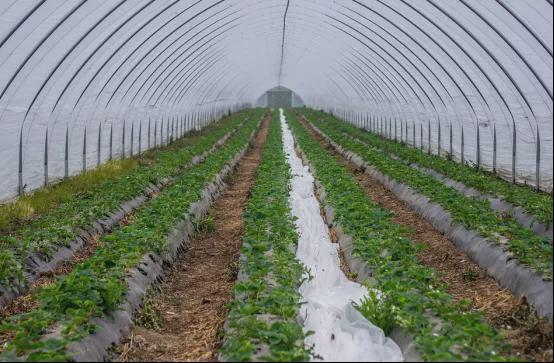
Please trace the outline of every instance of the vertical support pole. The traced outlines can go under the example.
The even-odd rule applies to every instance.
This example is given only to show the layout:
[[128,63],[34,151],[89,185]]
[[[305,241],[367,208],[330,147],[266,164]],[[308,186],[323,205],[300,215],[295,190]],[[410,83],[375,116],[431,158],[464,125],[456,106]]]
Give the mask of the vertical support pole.
[[148,131],[147,144],[149,150],[151,147],[151,120],[149,117],[148,122]]
[[438,124],[438,156],[441,156],[442,146],[442,129],[440,121]]
[[142,119],[139,124],[139,137],[138,141],[139,145],[138,153],[139,155],[142,154]]
[[416,142],[416,128],[415,121],[413,121],[412,124],[412,132],[413,136],[412,141],[413,139],[413,143],[412,145],[414,149],[417,147]]
[[465,165],[465,137],[464,128],[462,124],[461,135],[461,164],[464,165]]
[[86,172],[87,168],[86,161],[87,143],[87,129],[85,126],[84,133],[83,143],[82,160],[82,169],[83,173]]
[[516,185],[516,166],[517,146],[517,132],[515,122],[513,124],[513,130],[512,151],[512,183]]
[[428,124],[428,154],[430,155],[432,151],[431,140],[431,122],[429,119]]
[[101,163],[101,150],[102,132],[102,126],[101,121],[99,125],[97,144],[97,167],[99,167]]
[[68,161],[69,153],[69,147],[68,132],[68,128],[66,128],[65,147],[65,172],[64,174],[66,179],[69,175],[69,159]]
[[154,136],[154,146],[156,149],[157,145],[157,132],[158,128],[157,127],[158,122],[157,119],[155,123]]
[[394,133],[394,141],[398,141],[397,138],[397,120],[395,117],[394,124],[395,128]]
[[48,180],[49,178],[48,175],[49,171],[48,169],[49,167],[48,162],[49,164],[48,155],[48,128],[46,129],[45,140],[44,159],[44,184],[45,188],[48,184]]
[[497,172],[497,136],[496,123],[493,128],[493,173],[496,174]]
[[172,124],[173,120],[168,118],[166,128],[166,143],[168,146],[171,142],[172,136]]
[[122,159],[125,159],[126,153],[125,147],[126,147],[125,139],[126,137],[126,122],[125,119],[123,123],[122,140]]
[[110,130],[110,135],[109,152],[109,161],[112,161],[113,159],[113,125],[112,123]]
[[132,122],[131,129],[131,134],[130,151],[130,157],[133,157],[134,155],[134,122]]
[[170,126],[169,119],[166,126],[167,130],[166,131],[166,145],[169,145],[170,141],[170,134],[169,136],[170,130]]
[[23,130],[22,128],[20,132],[19,149],[19,155],[18,176],[18,195],[22,195],[24,191],[23,180]]
[[160,146],[163,146],[163,137],[164,125],[164,121],[162,117],[162,119],[160,129]]
[[538,126],[537,129],[537,170],[535,176],[536,176],[535,187],[535,191],[537,191],[538,192],[541,188],[541,136]]
[[373,116],[370,116],[370,129],[371,133],[375,133],[375,129]]
[[404,143],[405,142],[404,127],[404,122],[401,118],[400,123],[400,143]]
[[370,133],[373,133],[374,132],[373,127],[373,119],[371,115],[368,115],[369,129]]
[[423,127],[421,122],[420,125],[420,148],[423,152],[424,149],[423,140]]
[[477,170],[479,170],[481,166],[481,152],[480,148],[481,144],[480,139],[480,125],[478,121],[477,126],[477,141],[476,139],[477,145],[477,153],[476,157],[477,161]]
[[451,160],[453,159],[453,127],[452,123],[450,123],[449,138],[449,154],[448,159]]

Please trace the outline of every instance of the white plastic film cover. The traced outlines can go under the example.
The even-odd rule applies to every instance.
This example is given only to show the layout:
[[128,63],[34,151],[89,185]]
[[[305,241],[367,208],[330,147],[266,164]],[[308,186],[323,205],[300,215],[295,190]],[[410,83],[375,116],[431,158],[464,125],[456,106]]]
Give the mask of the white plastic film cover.
[[[546,0],[121,0],[2,0],[0,4],[0,200],[12,198],[22,186],[28,191],[44,185],[46,175],[51,182],[65,176],[65,150],[69,175],[82,171],[84,149],[87,169],[97,166],[99,148],[102,163],[108,159],[111,134],[114,158],[122,156],[124,124],[127,156],[132,143],[138,149],[138,137],[146,146],[148,122],[151,130],[163,127],[209,120],[255,103],[265,91],[279,85],[292,89],[307,105],[350,118],[403,122],[416,129],[416,142],[419,146],[421,129],[426,143],[430,124],[432,150],[438,151],[438,124],[444,131],[452,127],[454,157],[461,160],[461,136],[463,127],[465,139],[465,160],[477,163],[477,129],[482,166],[492,170],[494,129],[497,136],[496,166],[501,176],[511,180],[514,164],[517,182],[536,183],[537,153],[540,157],[538,180],[542,190],[552,190],[552,77],[552,1]],[[442,150],[448,150],[449,137],[442,137]],[[516,158],[512,158],[515,134]],[[45,149],[49,160],[45,167]]]

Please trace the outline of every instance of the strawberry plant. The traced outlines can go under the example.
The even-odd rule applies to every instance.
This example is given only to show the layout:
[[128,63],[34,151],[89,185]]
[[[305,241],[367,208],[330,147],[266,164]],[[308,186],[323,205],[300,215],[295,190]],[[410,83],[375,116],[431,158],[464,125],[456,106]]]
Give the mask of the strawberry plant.
[[533,231],[520,225],[512,218],[507,218],[491,209],[489,202],[472,197],[467,197],[453,188],[445,185],[431,176],[412,168],[402,161],[390,157],[385,153],[375,151],[345,135],[335,123],[313,119],[313,123],[331,139],[346,149],[355,153],[382,173],[401,183],[408,185],[434,202],[439,204],[450,213],[455,221],[496,243],[513,255],[520,263],[529,267],[542,274],[548,279],[552,279],[553,259],[553,252],[552,245],[548,238],[535,235]]
[[120,174],[112,174],[110,178],[96,185],[89,185],[87,189],[80,190],[56,207],[10,233],[0,234],[0,259],[4,262],[0,271],[0,284],[8,289],[17,282],[24,283],[23,274],[27,258],[34,253],[39,253],[47,260],[59,246],[67,246],[79,236],[78,228],[85,228],[95,221],[106,216],[115,210],[124,202],[141,195],[150,184],[157,184],[164,178],[174,176],[182,172],[182,166],[198,155],[208,150],[227,133],[238,126],[249,112],[240,112],[224,122],[214,123],[201,132],[177,141],[165,148],[152,150],[132,160],[134,167],[122,169]]
[[[171,230],[188,212],[191,205],[201,199],[203,190],[215,177],[228,161],[244,147],[262,115],[262,110],[249,111],[249,119],[241,129],[221,148],[207,157],[204,162],[196,165],[177,177],[172,185],[162,191],[159,197],[148,202],[136,215],[131,224],[116,229],[112,234],[102,237],[99,241],[99,246],[90,258],[76,266],[68,275],[60,277],[50,286],[40,289],[36,296],[39,307],[27,313],[10,317],[0,327],[0,331],[13,338],[3,347],[3,352],[0,358],[4,360],[20,359],[33,360],[68,360],[72,358],[65,352],[68,344],[82,339],[94,331],[95,327],[91,322],[92,318],[101,316],[116,309],[124,300],[127,288],[125,279],[127,271],[136,266],[146,253],[161,253],[166,248],[166,237]],[[48,335],[54,330],[60,331],[61,335],[54,337]]]
[[483,169],[477,169],[471,165],[461,164],[437,155],[427,153],[419,149],[407,147],[405,143],[387,139],[370,133],[322,112],[310,110],[302,110],[311,120],[320,120],[347,134],[383,151],[397,156],[409,163],[414,163],[426,168],[434,170],[452,179],[460,182],[481,192],[501,198],[516,206],[521,207],[547,226],[551,224],[553,220],[552,195],[546,193],[533,191],[530,187],[512,184]]
[[242,252],[244,258],[242,269],[245,278],[239,281],[235,288],[235,299],[232,303],[228,321],[229,327],[227,338],[221,352],[227,361],[309,361],[311,351],[304,346],[304,333],[301,325],[296,320],[300,304],[300,295],[296,289],[302,284],[303,265],[294,257],[298,238],[288,205],[290,186],[290,170],[283,150],[281,130],[277,112],[275,114],[265,148],[262,162],[257,172],[255,184],[245,211],[245,231]]
[[425,361],[457,361],[461,360],[498,361],[509,359],[509,347],[505,346],[501,335],[485,323],[480,313],[469,311],[464,303],[456,303],[446,292],[435,271],[419,264],[417,260],[418,246],[406,239],[404,227],[393,223],[391,213],[384,210],[366,195],[349,170],[324,149],[289,112],[286,117],[299,145],[309,160],[315,177],[325,188],[328,203],[335,209],[335,220],[354,240],[355,254],[367,263],[372,270],[374,284],[367,287],[381,291],[385,299],[377,303],[371,295],[358,309],[371,321],[390,331],[393,326],[398,326],[408,331],[414,338],[417,349]]

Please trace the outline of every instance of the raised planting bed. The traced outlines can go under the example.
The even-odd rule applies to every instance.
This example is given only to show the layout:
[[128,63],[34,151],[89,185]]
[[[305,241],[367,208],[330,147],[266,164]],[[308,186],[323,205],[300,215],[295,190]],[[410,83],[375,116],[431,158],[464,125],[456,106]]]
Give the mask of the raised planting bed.
[[337,129],[386,153],[391,154],[405,161],[413,166],[417,166],[452,186],[464,191],[465,193],[479,195],[488,200],[493,208],[513,216],[519,223],[533,230],[536,234],[549,237],[552,241],[553,221],[552,195],[546,193],[533,191],[530,187],[512,184],[486,171],[478,169],[470,165],[464,165],[440,156],[427,153],[419,149],[409,147],[404,143],[383,138],[378,135],[372,134],[324,113],[310,110],[301,110],[310,120],[321,120]]
[[226,319],[238,271],[238,265],[244,228],[243,213],[255,180],[255,175],[262,158],[272,116],[268,114],[263,121],[259,131],[245,154],[238,163],[232,175],[225,180],[228,186],[215,202],[198,227],[198,232],[187,244],[189,252],[174,262],[173,267],[167,270],[163,283],[155,286],[144,301],[144,305],[135,317],[136,325],[129,337],[122,346],[117,349],[121,354],[114,358],[115,361],[131,361],[136,362],[163,361],[217,361],[222,339],[221,331]]
[[174,176],[180,174],[187,168],[201,161],[210,153],[222,145],[250,114],[243,111],[225,122],[215,123],[197,135],[187,137],[172,144],[165,148],[151,151],[132,160],[132,168],[96,185],[90,185],[87,189],[78,191],[62,204],[47,211],[30,222],[11,232],[0,235],[0,308],[4,307],[42,274],[50,272],[58,266],[60,262],[68,260],[90,240],[111,230],[124,218],[158,193],[160,189],[171,183]]
[[0,331],[7,340],[0,357],[4,360],[24,359],[33,361],[42,360],[54,360],[101,361],[107,358],[109,346],[119,343],[121,338],[129,331],[133,313],[139,308],[147,288],[163,276],[163,264],[170,264],[178,254],[184,252],[197,219],[209,209],[210,205],[225,185],[223,179],[228,174],[245,151],[260,122],[261,111],[257,111],[249,121],[222,147],[210,155],[201,163],[190,168],[187,173],[177,176],[173,184],[164,190],[135,215],[128,225],[118,228],[98,241],[98,247],[89,259],[75,266],[73,270],[50,285],[39,290],[34,297],[38,307],[22,314],[10,317],[0,326]]
[[289,202],[299,237],[296,256],[309,272],[309,279],[305,279],[299,290],[302,296],[302,304],[300,312],[300,318],[307,336],[304,343],[313,348],[314,356],[323,361],[349,361],[353,362],[366,361],[413,361],[414,357],[404,353],[394,341],[386,337],[383,331],[372,324],[355,308],[355,304],[360,304],[370,293],[367,287],[360,283],[353,281],[347,277],[348,269],[343,269],[340,254],[343,246],[333,242],[336,235],[325,222],[313,175],[297,150],[293,136],[283,115],[281,122],[283,130],[283,139],[284,147],[292,173],[291,190]]
[[[393,337],[405,351],[405,355],[414,359],[419,356],[426,361],[452,361],[459,360],[500,361],[509,359],[509,350],[500,334],[486,324],[480,313],[470,312],[465,304],[455,302],[445,291],[435,271],[417,263],[418,245],[403,237],[406,231],[399,225],[393,223],[391,214],[371,201],[349,171],[321,146],[290,113],[288,119],[299,147],[306,158],[317,181],[321,196],[327,206],[328,219],[333,221],[333,225],[342,237],[342,245],[347,248],[343,239],[350,237],[352,249],[344,251],[353,266],[357,261],[358,280],[367,283],[369,287],[381,291],[381,296],[372,293],[358,308],[369,320],[383,329],[387,334],[394,332]],[[410,351],[410,338],[400,342],[398,331],[403,331],[402,338],[411,337],[416,354]]]
[[323,122],[315,122],[322,130],[315,127],[316,131],[329,140],[339,152],[379,180],[396,195],[424,217],[436,228],[447,235],[461,251],[465,253],[499,282],[502,286],[510,288],[517,296],[524,296],[540,315],[552,319],[552,246],[546,237],[537,237],[531,230],[523,229],[512,220],[500,220],[484,201],[466,197],[454,189],[444,185],[431,176],[423,174],[399,161],[366,148]]
[[232,303],[225,330],[225,341],[219,357],[224,361],[310,361],[310,350],[303,345],[305,336],[301,324],[297,321],[301,298],[297,288],[301,285],[304,272],[303,266],[296,260],[295,255],[298,238],[288,204],[290,185],[290,170],[283,149],[281,128],[278,113],[275,112],[265,149],[262,162],[258,169],[255,184],[245,211],[245,228],[238,281],[235,288],[235,298]]

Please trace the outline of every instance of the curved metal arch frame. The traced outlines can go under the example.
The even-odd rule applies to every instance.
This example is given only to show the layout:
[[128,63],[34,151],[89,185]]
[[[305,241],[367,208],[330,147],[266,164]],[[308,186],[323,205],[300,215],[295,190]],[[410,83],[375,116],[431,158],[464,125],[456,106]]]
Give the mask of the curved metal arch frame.
[[[87,0],[81,0],[70,5],[59,4],[64,14],[24,47],[19,57],[20,62],[6,78],[0,80],[0,118],[12,117],[13,111],[7,113],[12,102],[29,102],[23,118],[18,121],[22,141],[25,127],[27,140],[35,128],[42,128],[45,122],[34,124],[46,117],[50,137],[56,135],[55,126],[64,121],[68,134],[98,122],[123,123],[134,111],[141,118],[158,115],[172,124],[188,117],[202,121],[227,109],[244,107],[257,92],[269,88],[274,81],[298,90],[314,106],[329,110],[353,109],[343,115],[359,121],[373,111],[381,121],[404,120],[424,125],[431,120],[440,124],[474,125],[478,132],[483,115],[495,124],[510,124],[516,141],[516,130],[529,130],[538,146],[541,128],[553,128],[543,119],[552,115],[552,90],[538,68],[543,66],[521,50],[503,25],[517,25],[543,59],[552,57],[552,49],[538,32],[515,9],[503,0],[495,0],[485,10],[468,0],[459,0],[459,4],[439,4],[436,0],[391,2],[387,0],[339,0],[332,4],[298,0],[247,0],[239,4],[237,0],[192,0],[187,3],[177,0],[145,0],[129,6],[129,0],[109,0],[103,5],[91,10],[91,21],[80,33],[66,38],[71,42],[44,50],[50,39],[65,39],[58,32],[69,27],[79,27],[74,20],[82,16]],[[14,21],[0,40],[0,48],[38,21],[56,6],[45,7],[51,0],[38,0],[26,7],[13,3],[5,7],[4,12],[14,6],[21,18]],[[238,38],[258,42],[267,53],[258,60],[274,70],[243,69],[231,60]],[[30,97],[13,97],[36,76],[40,80]],[[50,55],[40,73],[27,68],[39,56]],[[488,11],[494,8],[502,12],[504,18],[492,17]],[[517,71],[528,76],[528,82],[519,85]],[[478,23],[479,30],[474,31],[460,19]],[[325,60],[316,69],[310,70],[310,61]],[[108,23],[125,9],[126,13],[113,25]],[[499,49],[486,48],[494,40],[498,40]],[[463,14],[453,14],[456,5],[464,8]],[[421,40],[407,29],[405,25],[422,35]],[[326,41],[337,46],[334,51]],[[80,49],[86,49],[85,54],[77,54]],[[59,50],[58,58],[50,56]],[[107,25],[107,32],[98,31]],[[542,97],[542,105],[535,96]]]

